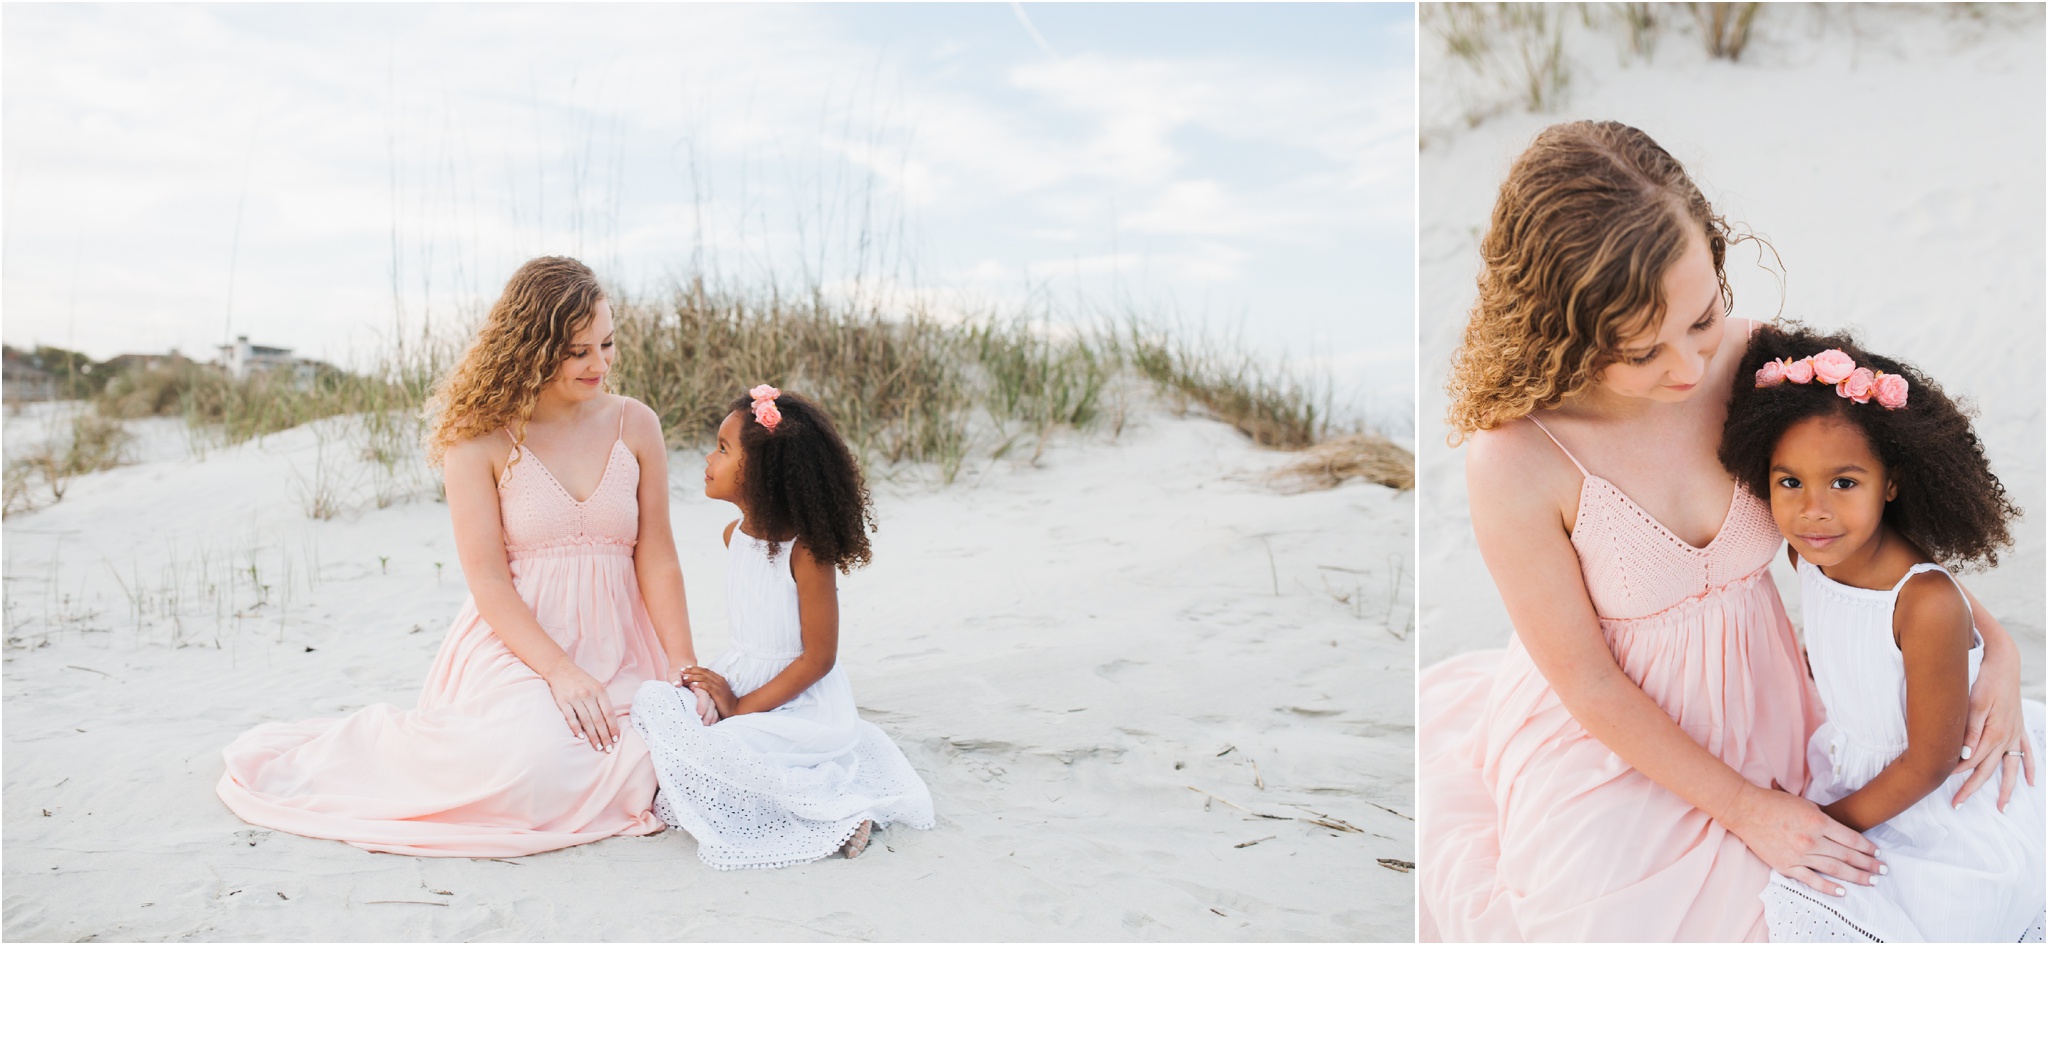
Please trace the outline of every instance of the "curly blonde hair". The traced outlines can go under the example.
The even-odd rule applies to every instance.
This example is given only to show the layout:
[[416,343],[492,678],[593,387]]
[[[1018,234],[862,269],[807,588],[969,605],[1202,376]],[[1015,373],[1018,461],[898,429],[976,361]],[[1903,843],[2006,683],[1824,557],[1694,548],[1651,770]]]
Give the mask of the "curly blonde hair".
[[1724,313],[1734,303],[1723,267],[1731,232],[1678,163],[1643,131],[1615,122],[1581,121],[1550,126],[1514,161],[1499,193],[1481,249],[1483,264],[1478,293],[1447,381],[1453,447],[1475,431],[1492,429],[1561,401],[1585,388],[1626,340],[1661,325],[1664,315],[1663,276],[1682,256],[1694,231],[1703,232],[1720,288]]
[[448,447],[502,428],[511,429],[515,445],[521,441],[534,404],[543,389],[557,376],[574,333],[588,321],[605,295],[593,272],[579,261],[564,257],[538,257],[527,262],[513,274],[471,346],[439,382],[425,409],[430,424],[425,448],[431,464],[441,465]]

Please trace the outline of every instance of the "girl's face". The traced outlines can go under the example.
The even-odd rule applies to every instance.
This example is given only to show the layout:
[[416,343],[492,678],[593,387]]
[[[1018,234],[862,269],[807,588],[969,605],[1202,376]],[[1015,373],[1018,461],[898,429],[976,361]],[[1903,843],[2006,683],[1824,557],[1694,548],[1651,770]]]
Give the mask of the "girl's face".
[[1599,371],[1597,386],[1614,395],[1665,402],[1685,401],[1699,389],[1709,361],[1721,346],[1723,320],[1720,286],[1703,233],[1694,232],[1681,259],[1665,273],[1662,288],[1667,308],[1659,328],[1636,335],[1617,350],[1617,360]]
[[704,478],[704,490],[707,497],[739,504],[741,470],[743,459],[740,441],[742,414],[736,411],[724,418],[718,429],[714,448],[707,454]]
[[616,360],[613,317],[608,302],[600,299],[588,320],[574,331],[561,366],[547,390],[570,403],[579,403],[592,400],[602,393],[603,381]]
[[[1824,414],[1799,421],[1785,431],[1772,454],[1770,507],[1776,524],[1795,552],[1802,558],[1824,569],[1865,559],[1877,549],[1873,540],[1881,526],[1885,505],[1896,496],[1896,485],[1860,428],[1837,417]],[[1872,408],[1873,403],[1849,406],[1850,410]]]

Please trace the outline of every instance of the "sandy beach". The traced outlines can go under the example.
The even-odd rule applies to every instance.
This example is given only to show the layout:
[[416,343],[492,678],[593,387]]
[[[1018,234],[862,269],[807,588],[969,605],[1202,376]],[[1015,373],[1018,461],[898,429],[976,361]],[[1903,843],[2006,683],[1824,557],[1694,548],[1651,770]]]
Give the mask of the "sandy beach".
[[[842,654],[864,714],[894,738],[935,794],[936,829],[884,831],[865,856],[769,872],[715,873],[696,860],[694,840],[676,831],[503,861],[400,857],[249,827],[213,795],[225,742],[257,723],[337,715],[376,701],[410,707],[443,633],[465,597],[445,508],[429,494],[379,510],[359,484],[334,519],[307,518],[316,476],[344,469],[330,420],[236,447],[195,451],[175,421],[138,424],[140,463],[76,478],[62,501],[5,523],[5,939],[10,940],[1406,940],[1412,937],[1412,877],[1380,860],[1412,861],[1412,495],[1356,482],[1326,492],[1284,493],[1266,477],[1289,456],[1256,448],[1226,425],[1154,409],[1137,414],[1121,431],[1057,438],[1036,462],[987,461],[952,486],[901,479],[878,483],[875,565],[842,581]],[[697,490],[693,455],[672,458],[674,521],[701,655],[724,646],[721,528],[734,512]],[[8,421],[11,444],[35,427],[35,409]]]
[[[1570,119],[1613,119],[1644,129],[1681,162],[1727,219],[1767,238],[1784,261],[1784,290],[1749,245],[1731,246],[1727,268],[1738,317],[1798,321],[1822,329],[1850,328],[1870,350],[1907,359],[1980,408],[1975,424],[1994,468],[2026,515],[2015,527],[2016,544],[1996,569],[1962,577],[2014,635],[2022,650],[2024,696],[2043,697],[2044,538],[2043,365],[2043,52],[2040,12],[1998,12],[2010,26],[1937,10],[1767,8],[1740,63],[1709,59],[1690,30],[1665,33],[1651,59],[1631,58],[1615,28],[1587,28],[1570,18],[1562,41],[1573,72],[1557,111],[1534,115],[1515,109],[1467,128],[1456,102],[1484,94],[1425,27],[1421,63],[1420,287],[1419,520],[1423,541],[1422,665],[1505,642],[1510,627],[1471,536],[1461,451],[1446,448],[1443,385],[1448,359],[1462,332],[1479,265],[1477,246],[1507,164],[1543,126]],[[1780,561],[1778,583],[1796,623],[1798,586]]]

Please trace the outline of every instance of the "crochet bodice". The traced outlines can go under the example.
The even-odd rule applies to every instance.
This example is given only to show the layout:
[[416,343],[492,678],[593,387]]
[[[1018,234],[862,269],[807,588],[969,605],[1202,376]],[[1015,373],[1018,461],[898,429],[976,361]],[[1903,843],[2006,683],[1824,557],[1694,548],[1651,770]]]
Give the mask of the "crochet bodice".
[[639,465],[635,456],[620,438],[613,442],[601,480],[587,499],[577,502],[530,449],[518,447],[504,471],[499,484],[501,516],[508,559],[546,555],[589,553],[630,554],[637,541]]
[[[1570,539],[1581,565],[1585,585],[1598,615],[1604,620],[1626,620],[1652,616],[1711,594],[1768,567],[1782,540],[1766,504],[1737,484],[1719,533],[1703,547],[1692,546],[1674,534],[1612,483],[1588,472],[1561,443],[1557,444],[1582,474],[1578,508]],[[1531,419],[1548,436],[1548,429]]]

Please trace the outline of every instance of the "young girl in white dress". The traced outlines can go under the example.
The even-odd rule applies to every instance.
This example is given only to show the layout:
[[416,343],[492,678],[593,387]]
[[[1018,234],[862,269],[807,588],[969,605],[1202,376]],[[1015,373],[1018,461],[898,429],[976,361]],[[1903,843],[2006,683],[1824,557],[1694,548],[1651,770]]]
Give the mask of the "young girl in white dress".
[[731,647],[710,666],[686,669],[685,688],[649,681],[636,697],[632,721],[647,743],[660,784],[654,810],[663,821],[694,836],[701,860],[716,869],[774,868],[812,861],[838,851],[850,859],[862,853],[874,828],[899,823],[926,830],[934,821],[928,788],[885,734],[859,718],[849,682],[836,663],[839,632],[835,574],[869,562],[870,502],[857,465],[826,414],[807,398],[762,384],[734,402],[706,459],[705,493],[739,506],[743,516],[724,531],[728,550],[727,594]]
[[[1876,845],[1882,872],[1869,887],[1830,882],[1824,891],[1774,873],[1762,897],[1773,942],[2042,941],[2048,827],[2041,787],[2027,779],[2003,806],[1989,789],[1956,803],[1969,691],[1983,653],[1968,603],[1943,565],[1996,564],[1996,549],[2010,543],[2007,521],[2017,516],[1967,420],[1934,383],[1912,367],[1860,350],[1846,337],[1767,328],[1756,335],[1741,367],[1719,451],[1723,464],[1769,506],[1800,577],[1806,653],[1828,721],[1809,740],[1807,798]],[[2028,701],[2024,716],[2033,745],[2042,745],[2042,706]],[[2021,751],[2001,752],[2007,774],[2021,772]]]

